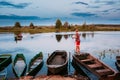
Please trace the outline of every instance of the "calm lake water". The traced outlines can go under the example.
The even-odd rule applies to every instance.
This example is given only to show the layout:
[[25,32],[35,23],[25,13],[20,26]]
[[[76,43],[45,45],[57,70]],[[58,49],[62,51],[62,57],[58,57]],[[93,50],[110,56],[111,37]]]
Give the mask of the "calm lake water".
[[[44,60],[44,64],[42,68],[38,73],[36,76],[43,75],[47,75],[48,71],[47,72],[46,61],[47,57],[48,59],[48,54],[51,54],[53,51],[58,50],[65,50],[69,53],[73,54],[75,50],[75,40],[71,37],[76,33],[74,32],[64,32],[60,33],[41,33],[33,34],[25,33],[21,33],[23,37],[22,40],[15,41],[15,34],[19,34],[17,33],[0,33],[0,54],[5,54],[7,53],[12,54],[12,59],[13,61],[17,53],[23,53],[26,59],[27,63],[28,64],[31,58],[41,51],[43,52]],[[120,31],[116,31],[118,32],[78,32],[80,33],[80,37],[81,43],[80,48],[81,52],[86,52],[90,53],[94,56],[102,61],[117,71],[118,71],[115,65],[115,57],[118,55],[120,55]],[[6,68],[7,72],[7,77],[10,78],[15,78],[15,76],[12,69],[12,64],[11,64]],[[70,64],[68,68],[68,75],[70,75],[74,74],[75,71],[71,64]],[[72,55],[70,55],[70,63],[72,60]]]

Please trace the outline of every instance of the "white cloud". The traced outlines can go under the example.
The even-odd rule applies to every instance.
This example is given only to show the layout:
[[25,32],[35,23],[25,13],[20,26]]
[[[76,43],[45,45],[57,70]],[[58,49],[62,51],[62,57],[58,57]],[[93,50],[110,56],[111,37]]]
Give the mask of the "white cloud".
[[[119,0],[113,0],[115,1],[111,0],[68,0],[70,1],[66,0],[1,0],[3,1],[12,2],[10,3],[15,4],[28,3],[30,4],[26,7],[22,9],[13,8],[9,7],[0,7],[0,12],[1,10],[0,14],[2,15],[6,15],[11,14],[23,16],[36,16],[46,18],[59,18],[63,17],[64,18],[66,17],[80,20],[81,18],[82,17],[77,17],[70,14],[72,13],[76,13],[74,12],[83,13],[87,13],[87,12],[98,15],[97,19],[100,18],[100,19],[105,17],[109,19],[115,17],[115,18],[119,17],[120,11],[116,11],[116,12],[114,11],[118,8],[120,8],[120,4]],[[81,4],[72,4],[76,2],[81,2]],[[109,10],[108,12],[104,12],[105,10]],[[87,20],[90,17],[86,17]],[[83,5],[83,4],[87,4],[88,5]],[[109,9],[114,9],[112,10]]]

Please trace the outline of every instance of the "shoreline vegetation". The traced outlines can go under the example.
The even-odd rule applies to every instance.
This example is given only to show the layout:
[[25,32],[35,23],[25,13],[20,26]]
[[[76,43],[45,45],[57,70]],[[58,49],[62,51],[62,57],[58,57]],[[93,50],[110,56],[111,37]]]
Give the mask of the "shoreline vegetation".
[[13,26],[14,27],[0,27],[0,32],[17,32],[20,31],[18,32],[28,33],[32,33],[30,34],[35,33],[41,33],[56,32],[68,32],[75,31],[76,27],[79,31],[120,31],[120,25],[86,25],[85,29],[84,27],[83,29],[83,25],[72,25],[68,27],[66,28],[67,27],[63,27],[59,29],[55,28],[55,26],[35,26],[31,28],[30,26],[22,26],[21,28],[17,28]]
[[74,24],[76,25],[71,24],[71,25],[67,22],[66,21],[63,25],[62,23],[59,18],[58,20],[57,18],[55,25],[53,26],[33,26],[35,25],[31,22],[29,26],[20,26],[22,25],[18,22],[16,22],[14,26],[10,26],[0,27],[0,32],[15,32],[30,33],[32,34],[37,33],[41,33],[56,32],[68,32],[75,31],[76,27],[78,30],[79,31],[120,31],[120,24],[86,24],[86,22],[85,22],[81,25]]

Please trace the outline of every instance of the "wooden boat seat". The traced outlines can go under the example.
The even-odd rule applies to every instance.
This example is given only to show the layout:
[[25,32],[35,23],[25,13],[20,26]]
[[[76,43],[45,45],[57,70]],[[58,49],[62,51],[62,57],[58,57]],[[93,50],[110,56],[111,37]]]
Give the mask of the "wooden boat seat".
[[97,72],[101,75],[99,76],[104,76],[113,74],[114,72],[109,69],[104,69],[100,70],[96,70],[96,72]]
[[34,62],[33,65],[39,65],[40,62]]
[[91,68],[99,68],[103,66],[100,64],[89,64],[91,65],[87,65]]
[[29,68],[31,69],[34,69],[37,65],[33,65]]
[[62,65],[49,65],[49,67],[54,67],[55,68],[60,66]]
[[83,62],[87,62],[95,60],[93,59],[85,59],[80,61],[82,61]]
[[38,63],[42,62],[42,59],[38,59],[34,62],[40,62]]

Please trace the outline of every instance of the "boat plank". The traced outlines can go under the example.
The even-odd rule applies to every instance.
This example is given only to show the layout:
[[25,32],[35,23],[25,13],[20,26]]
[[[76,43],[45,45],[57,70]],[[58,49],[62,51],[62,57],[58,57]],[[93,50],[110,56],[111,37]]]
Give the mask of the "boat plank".
[[87,62],[95,60],[93,59],[85,59],[81,60],[83,62]]
[[87,65],[91,68],[99,68],[103,66],[100,64],[89,64],[91,65]]
[[114,74],[112,73],[114,72],[109,69],[104,69],[100,70],[95,70],[102,76],[104,76]]

